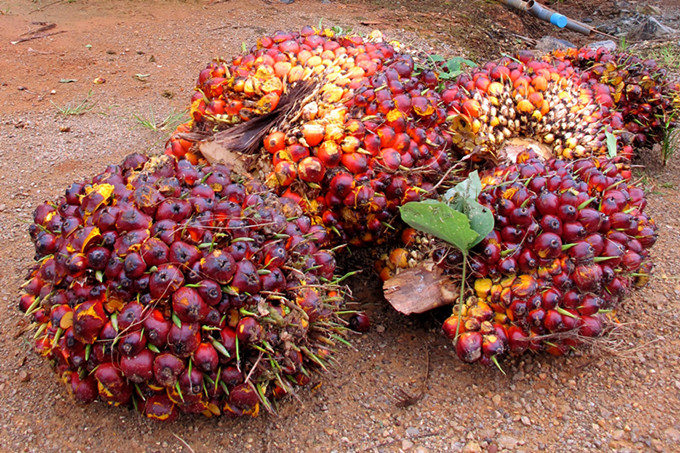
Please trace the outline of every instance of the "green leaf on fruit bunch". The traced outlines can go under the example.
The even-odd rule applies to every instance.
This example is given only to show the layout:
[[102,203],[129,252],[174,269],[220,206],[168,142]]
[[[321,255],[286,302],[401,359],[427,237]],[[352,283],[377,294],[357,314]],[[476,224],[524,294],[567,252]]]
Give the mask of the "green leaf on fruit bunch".
[[450,243],[465,253],[478,241],[480,235],[471,228],[470,218],[446,203],[434,200],[427,200],[420,202],[410,202],[400,207],[401,218],[410,226]]
[[613,134],[607,131],[605,131],[607,151],[608,151],[608,157],[612,158],[616,157],[617,153],[617,137]]
[[482,189],[482,184],[477,171],[468,174],[468,178],[447,191],[444,195],[445,200],[455,205],[457,199],[467,199],[476,201],[481,193]]

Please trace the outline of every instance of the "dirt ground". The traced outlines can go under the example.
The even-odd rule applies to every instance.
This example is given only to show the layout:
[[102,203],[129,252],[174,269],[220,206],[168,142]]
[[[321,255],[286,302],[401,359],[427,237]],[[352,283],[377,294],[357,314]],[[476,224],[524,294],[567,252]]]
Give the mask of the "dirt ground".
[[[143,1],[124,0],[100,1],[0,0],[0,305],[0,451],[417,451],[535,451],[640,450],[679,451],[680,442],[680,258],[676,249],[680,238],[680,176],[677,159],[664,168],[652,157],[641,175],[650,195],[650,211],[660,227],[660,238],[652,252],[658,268],[650,284],[630,298],[619,317],[630,329],[616,355],[584,351],[565,358],[530,355],[503,363],[507,376],[494,369],[461,364],[441,334],[434,315],[406,318],[389,309],[373,279],[355,279],[352,288],[374,323],[369,333],[355,337],[355,351],[345,347],[337,357],[342,365],[323,377],[323,386],[281,406],[278,416],[233,420],[183,416],[171,424],[157,424],[125,409],[98,404],[77,407],[47,364],[30,352],[30,338],[16,306],[18,287],[33,255],[26,228],[35,204],[58,196],[71,181],[93,174],[133,151],[160,151],[168,131],[144,129],[132,115],[158,122],[183,110],[199,70],[213,56],[231,56],[263,33],[320,23],[364,30],[379,26],[388,36],[474,58],[496,56],[556,30],[527,17],[518,15],[495,3],[481,0],[420,1],[398,0],[331,1],[297,0],[289,5],[273,1]],[[578,18],[592,13],[596,4],[605,11],[616,2],[563,0],[552,5]],[[395,394],[398,388],[416,395],[426,374],[428,359],[431,367],[423,399],[408,408],[399,408]],[[43,23],[56,23],[52,36],[10,44]],[[588,40],[568,33],[558,36],[581,43]],[[657,3],[678,13],[676,1]]]

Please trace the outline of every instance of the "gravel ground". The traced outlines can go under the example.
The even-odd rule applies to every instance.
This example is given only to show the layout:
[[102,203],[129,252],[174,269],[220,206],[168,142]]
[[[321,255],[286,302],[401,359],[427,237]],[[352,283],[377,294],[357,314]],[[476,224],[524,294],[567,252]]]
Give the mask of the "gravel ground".
[[[384,21],[384,11],[371,3],[327,3],[300,0],[291,5],[259,1],[203,2],[76,1],[49,6],[53,2],[0,1],[0,56],[0,274],[0,451],[230,451],[244,449],[262,451],[589,451],[677,451],[680,444],[680,317],[680,257],[676,250],[680,237],[680,181],[677,159],[665,168],[650,158],[641,174],[650,195],[650,211],[659,225],[660,237],[652,253],[658,267],[650,285],[635,293],[618,316],[624,326],[613,351],[582,351],[565,358],[529,356],[504,363],[505,375],[494,369],[461,364],[440,332],[436,315],[406,318],[389,309],[372,278],[352,281],[354,293],[373,320],[371,332],[355,338],[355,350],[342,349],[337,360],[343,365],[324,376],[322,386],[282,405],[278,415],[239,420],[184,417],[170,424],[156,424],[127,410],[98,403],[83,407],[75,406],[65,387],[57,381],[48,364],[30,352],[30,335],[16,308],[16,296],[25,270],[33,258],[26,228],[35,204],[58,196],[70,182],[117,162],[128,152],[144,150],[161,151],[166,132],[140,128],[132,114],[159,120],[184,107],[196,74],[211,56],[238,53],[242,41],[251,42],[263,32],[318,23],[321,13],[326,21],[349,26]],[[8,42],[36,27],[31,21],[53,22],[66,33],[13,45]],[[485,11],[473,2],[451,1],[454,18]],[[408,37],[434,30],[435,25],[423,21],[405,33],[383,22],[388,31]],[[414,406],[398,407],[397,388],[416,396],[424,387],[423,397]],[[56,109],[88,98],[84,115],[61,115]],[[92,84],[95,77],[107,79],[103,85]],[[424,380],[430,357],[429,380]],[[459,48],[450,41],[445,49]]]

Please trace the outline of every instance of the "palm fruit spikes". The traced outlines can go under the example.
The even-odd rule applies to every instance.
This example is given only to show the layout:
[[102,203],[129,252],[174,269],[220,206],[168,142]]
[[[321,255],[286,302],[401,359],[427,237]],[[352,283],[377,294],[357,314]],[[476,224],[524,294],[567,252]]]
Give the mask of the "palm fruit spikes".
[[599,97],[597,101],[608,106],[613,106],[622,113],[625,130],[633,134],[635,143],[639,145],[663,141],[676,118],[676,110],[680,105],[680,84],[671,81],[665,68],[661,67],[655,60],[645,60],[624,52],[612,53],[604,49],[581,48],[560,50],[555,51],[551,56],[555,61],[570,63],[578,72],[579,80],[593,86]]
[[[584,338],[598,336],[609,321],[608,315],[619,306],[632,287],[646,283],[651,269],[648,250],[656,240],[656,225],[644,212],[646,201],[643,191],[630,182],[630,174],[623,160],[589,159],[568,162],[553,159],[545,163],[530,152],[521,152],[517,164],[505,164],[481,174],[483,188],[478,201],[494,212],[495,229],[471,251],[468,263],[473,273],[466,283],[473,291],[443,324],[444,333],[455,342],[459,356],[466,361],[491,361],[508,352],[518,353],[528,348],[561,355]],[[378,262],[383,279],[430,258],[451,278],[461,280],[462,255],[437,239],[407,228],[402,236],[404,245]]]
[[[398,43],[385,43],[377,32],[367,39],[357,36],[334,36],[332,32],[305,27],[298,33],[279,33],[261,39],[247,56],[240,56],[229,62],[214,62],[200,74],[196,97],[207,96],[202,102],[230,105],[233,99],[244,97],[242,76],[249,80],[265,73],[277,78],[283,94],[299,83],[313,83],[317,87],[282,124],[277,124],[263,140],[257,162],[260,177],[279,193],[299,200],[305,210],[342,241],[347,240],[354,244],[369,244],[383,240],[400,204],[422,198],[442,172],[454,164],[446,150],[451,142],[449,134],[441,128],[446,118],[437,88],[438,80],[432,70],[415,71],[414,57],[400,50]],[[216,124],[210,116],[198,114],[192,106],[193,120],[189,127],[194,134],[226,128],[235,121]],[[193,152],[189,142],[182,142],[188,126],[183,126],[168,144],[168,154],[179,155]],[[216,80],[220,81],[221,90],[213,90]]]
[[58,375],[68,384],[76,400],[84,404],[97,399],[116,405],[132,405],[151,418],[168,421],[181,412],[236,416],[257,414],[261,408],[272,410],[271,400],[292,392],[333,360],[331,351],[343,338],[346,323],[336,314],[344,306],[342,289],[334,282],[335,260],[332,251],[323,248],[328,241],[326,230],[312,224],[295,203],[275,195],[258,182],[241,178],[222,165],[195,166],[185,159],[151,158],[136,153],[91,179],[73,184],[60,199],[37,206],[30,232],[36,251],[36,262],[22,290],[19,306],[36,325],[35,350],[52,361]]

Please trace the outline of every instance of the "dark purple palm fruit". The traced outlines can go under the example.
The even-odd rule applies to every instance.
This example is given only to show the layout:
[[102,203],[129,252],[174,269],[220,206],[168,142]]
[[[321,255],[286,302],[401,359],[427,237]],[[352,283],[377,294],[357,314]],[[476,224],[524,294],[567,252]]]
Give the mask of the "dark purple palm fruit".
[[142,349],[140,352],[133,356],[129,356],[125,355],[121,356],[119,365],[122,372],[125,377],[132,382],[139,384],[150,380],[154,377],[153,369],[154,355],[149,349]]
[[187,287],[185,286],[174,292],[172,296],[172,305],[173,313],[178,317],[181,322],[192,323],[198,323],[204,320],[209,311],[209,307],[203,300],[197,291],[193,288]]
[[143,321],[143,327],[145,330],[145,334],[149,345],[152,345],[158,349],[163,349],[167,343],[168,334],[172,325],[172,321],[166,318],[160,310],[154,309],[146,315]]
[[177,382],[178,377],[185,368],[185,361],[170,353],[163,353],[156,356],[153,363],[153,372],[156,382],[162,386],[170,388],[174,387]]
[[99,365],[94,373],[94,376],[98,383],[99,397],[108,402],[115,405],[122,404],[126,404],[130,399],[132,395],[132,388],[117,367],[112,363],[104,363]]
[[152,298],[157,299],[169,297],[176,291],[183,286],[185,281],[183,273],[176,265],[170,264],[163,264],[158,267],[156,271],[152,273],[149,282],[149,292]]

